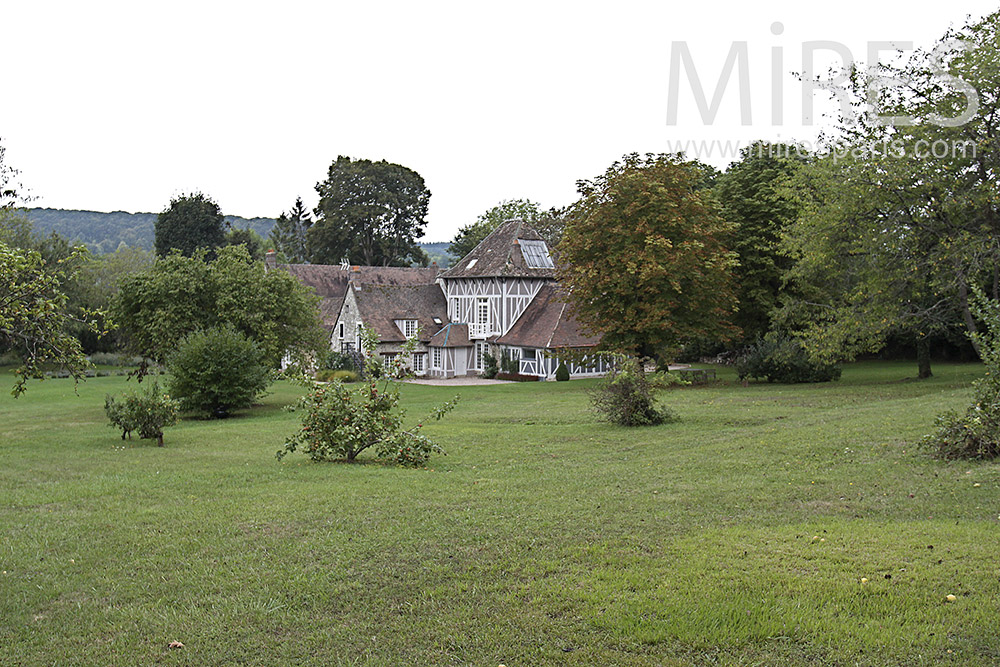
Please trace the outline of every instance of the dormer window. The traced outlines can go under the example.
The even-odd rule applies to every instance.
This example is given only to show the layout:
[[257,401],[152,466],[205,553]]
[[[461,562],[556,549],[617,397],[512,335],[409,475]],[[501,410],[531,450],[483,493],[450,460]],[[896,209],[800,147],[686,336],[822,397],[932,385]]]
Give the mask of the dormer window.
[[528,240],[518,239],[518,244],[520,248],[527,267],[532,268],[554,268],[553,262],[549,254],[547,246],[544,241],[538,240]]
[[401,329],[404,335],[407,339],[415,337],[417,335],[418,325],[418,320],[403,320]]

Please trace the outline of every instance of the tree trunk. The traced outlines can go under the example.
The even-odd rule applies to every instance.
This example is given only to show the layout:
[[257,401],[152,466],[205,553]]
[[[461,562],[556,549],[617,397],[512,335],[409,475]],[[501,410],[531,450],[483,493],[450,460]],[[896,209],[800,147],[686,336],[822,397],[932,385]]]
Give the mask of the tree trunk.
[[918,379],[925,379],[932,376],[931,366],[930,345],[929,339],[925,336],[918,336],[916,345],[917,351],[918,375]]
[[[959,279],[959,293],[960,303],[962,310],[963,318],[969,333],[973,334],[978,333],[978,328],[973,317],[969,306],[968,295],[968,287],[963,277]],[[972,344],[978,356],[981,356],[979,344],[975,339],[971,339]]]
[[157,436],[157,446],[162,447],[164,446],[163,437],[163,435],[161,431]]

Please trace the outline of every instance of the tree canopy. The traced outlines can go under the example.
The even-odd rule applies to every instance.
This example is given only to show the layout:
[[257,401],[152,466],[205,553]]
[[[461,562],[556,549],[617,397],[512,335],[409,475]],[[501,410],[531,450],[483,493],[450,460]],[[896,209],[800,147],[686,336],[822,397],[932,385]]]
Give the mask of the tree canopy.
[[96,320],[75,318],[66,311],[67,298],[60,287],[67,277],[65,272],[46,267],[39,251],[15,249],[0,241],[0,346],[16,353],[22,362],[15,371],[16,379],[12,393],[16,397],[25,391],[28,378],[42,378],[47,365],[54,364],[67,370],[78,380],[90,365],[83,352],[78,338],[69,333],[73,324],[78,324],[96,332],[98,325]]
[[299,356],[326,347],[326,336],[319,321],[318,296],[289,274],[279,270],[267,271],[263,263],[251,259],[243,246],[228,246],[220,249],[215,260],[208,260],[204,248],[190,258],[176,252],[158,260],[150,270],[125,277],[113,302],[112,310],[128,347],[135,353],[162,362],[177,349],[180,340],[193,331],[229,324],[255,342],[261,350],[265,364],[276,367],[286,353]]
[[268,238],[277,253],[281,254],[288,263],[300,264],[307,262],[309,257],[306,244],[306,235],[313,222],[312,216],[303,203],[301,197],[297,197],[293,207],[287,212],[283,212],[277,219],[269,234]]
[[331,165],[326,179],[315,187],[321,198],[315,212],[318,217],[305,234],[310,262],[336,264],[346,259],[352,264],[388,266],[408,266],[414,263],[427,263],[426,255],[417,243],[425,227],[430,194],[420,174],[408,168],[382,160],[377,162],[340,156]]
[[784,275],[790,265],[789,259],[781,250],[780,243],[784,231],[798,217],[797,199],[786,190],[789,179],[804,163],[807,157],[796,145],[756,142],[742,149],[739,159],[731,165],[724,174],[716,177],[713,191],[721,205],[723,218],[736,226],[731,248],[737,255],[739,263],[735,270],[739,308],[733,321],[742,331],[745,340],[752,341],[770,330],[770,313],[780,306]]
[[[809,163],[795,183],[803,204],[798,218],[787,234],[786,248],[796,261],[789,278],[802,294],[785,308],[784,316],[801,322],[812,353],[823,358],[848,357],[880,348],[890,333],[904,331],[917,340],[921,376],[930,375],[927,336],[964,324],[972,334],[977,328],[967,300],[972,286],[987,287],[995,299],[1000,297],[1000,249],[995,175],[1000,157],[996,136],[1000,129],[1000,60],[998,17],[997,13],[946,34],[933,51],[918,51],[902,66],[885,65],[870,75],[853,77],[854,108],[841,119],[841,132],[823,156]],[[885,86],[888,80],[905,82],[906,86]],[[867,108],[874,94],[875,111]],[[974,101],[978,111],[969,115]]]
[[630,154],[593,180],[577,183],[581,197],[569,210],[560,248],[559,277],[568,288],[575,316],[587,330],[601,335],[603,348],[636,356],[667,357],[673,348],[693,338],[707,336],[723,338],[737,331],[730,319],[737,300],[731,273],[737,258],[727,247],[733,227],[724,221],[710,192],[701,186],[703,176],[698,165],[675,155],[646,155]]
[[475,221],[460,228],[448,248],[448,252],[456,262],[464,257],[470,252],[487,236],[505,222],[512,219],[519,219],[536,228],[545,215],[539,204],[527,199],[513,199],[502,201],[479,215]]
[[225,221],[217,203],[207,195],[197,192],[172,198],[168,207],[156,217],[154,232],[154,248],[157,255],[163,258],[174,249],[186,256],[191,256],[199,249],[204,248],[210,251],[225,244]]

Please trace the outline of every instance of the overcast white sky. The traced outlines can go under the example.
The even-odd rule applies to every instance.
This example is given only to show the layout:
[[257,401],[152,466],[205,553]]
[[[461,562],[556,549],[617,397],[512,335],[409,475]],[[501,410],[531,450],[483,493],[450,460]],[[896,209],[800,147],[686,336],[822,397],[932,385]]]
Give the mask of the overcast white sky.
[[[900,41],[928,47],[950,26],[997,9],[994,3],[975,1],[927,4],[860,2],[519,2],[158,2],[0,1],[4,69],[0,129],[8,165],[18,168],[38,207],[158,212],[178,193],[199,190],[215,198],[226,214],[275,217],[301,195],[310,206],[316,203],[315,186],[337,155],[394,161],[421,173],[432,193],[426,241],[449,240],[458,228],[504,198],[529,198],[549,207],[574,201],[576,180],[595,177],[626,152],[667,152],[686,140],[812,139],[819,126],[801,126],[801,86],[789,72],[802,69],[802,43],[811,40],[836,40],[864,61],[868,41]],[[715,121],[708,127],[699,115],[687,78],[680,79],[678,124],[667,126],[667,103],[672,43],[686,41],[700,80],[711,98],[732,41],[747,41],[753,123],[740,125],[738,81],[731,80]],[[784,122],[771,123],[773,49],[782,53]],[[723,168],[729,160],[718,155],[705,159]],[[775,21],[784,26],[781,35],[771,33]]]

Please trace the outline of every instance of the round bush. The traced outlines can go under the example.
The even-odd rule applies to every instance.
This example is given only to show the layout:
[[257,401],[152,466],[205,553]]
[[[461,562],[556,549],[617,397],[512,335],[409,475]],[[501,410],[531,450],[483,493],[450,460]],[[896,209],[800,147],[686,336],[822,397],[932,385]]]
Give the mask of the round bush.
[[178,350],[169,360],[168,369],[171,375],[169,382],[169,393],[178,399],[183,410],[200,412],[215,418],[225,418],[233,410],[249,407],[266,389],[272,378],[272,374],[262,361],[262,355],[258,345],[229,325],[191,333],[182,341]]
[[568,369],[564,361],[560,361],[555,374],[555,379],[558,381],[568,381],[570,378],[570,374]]

